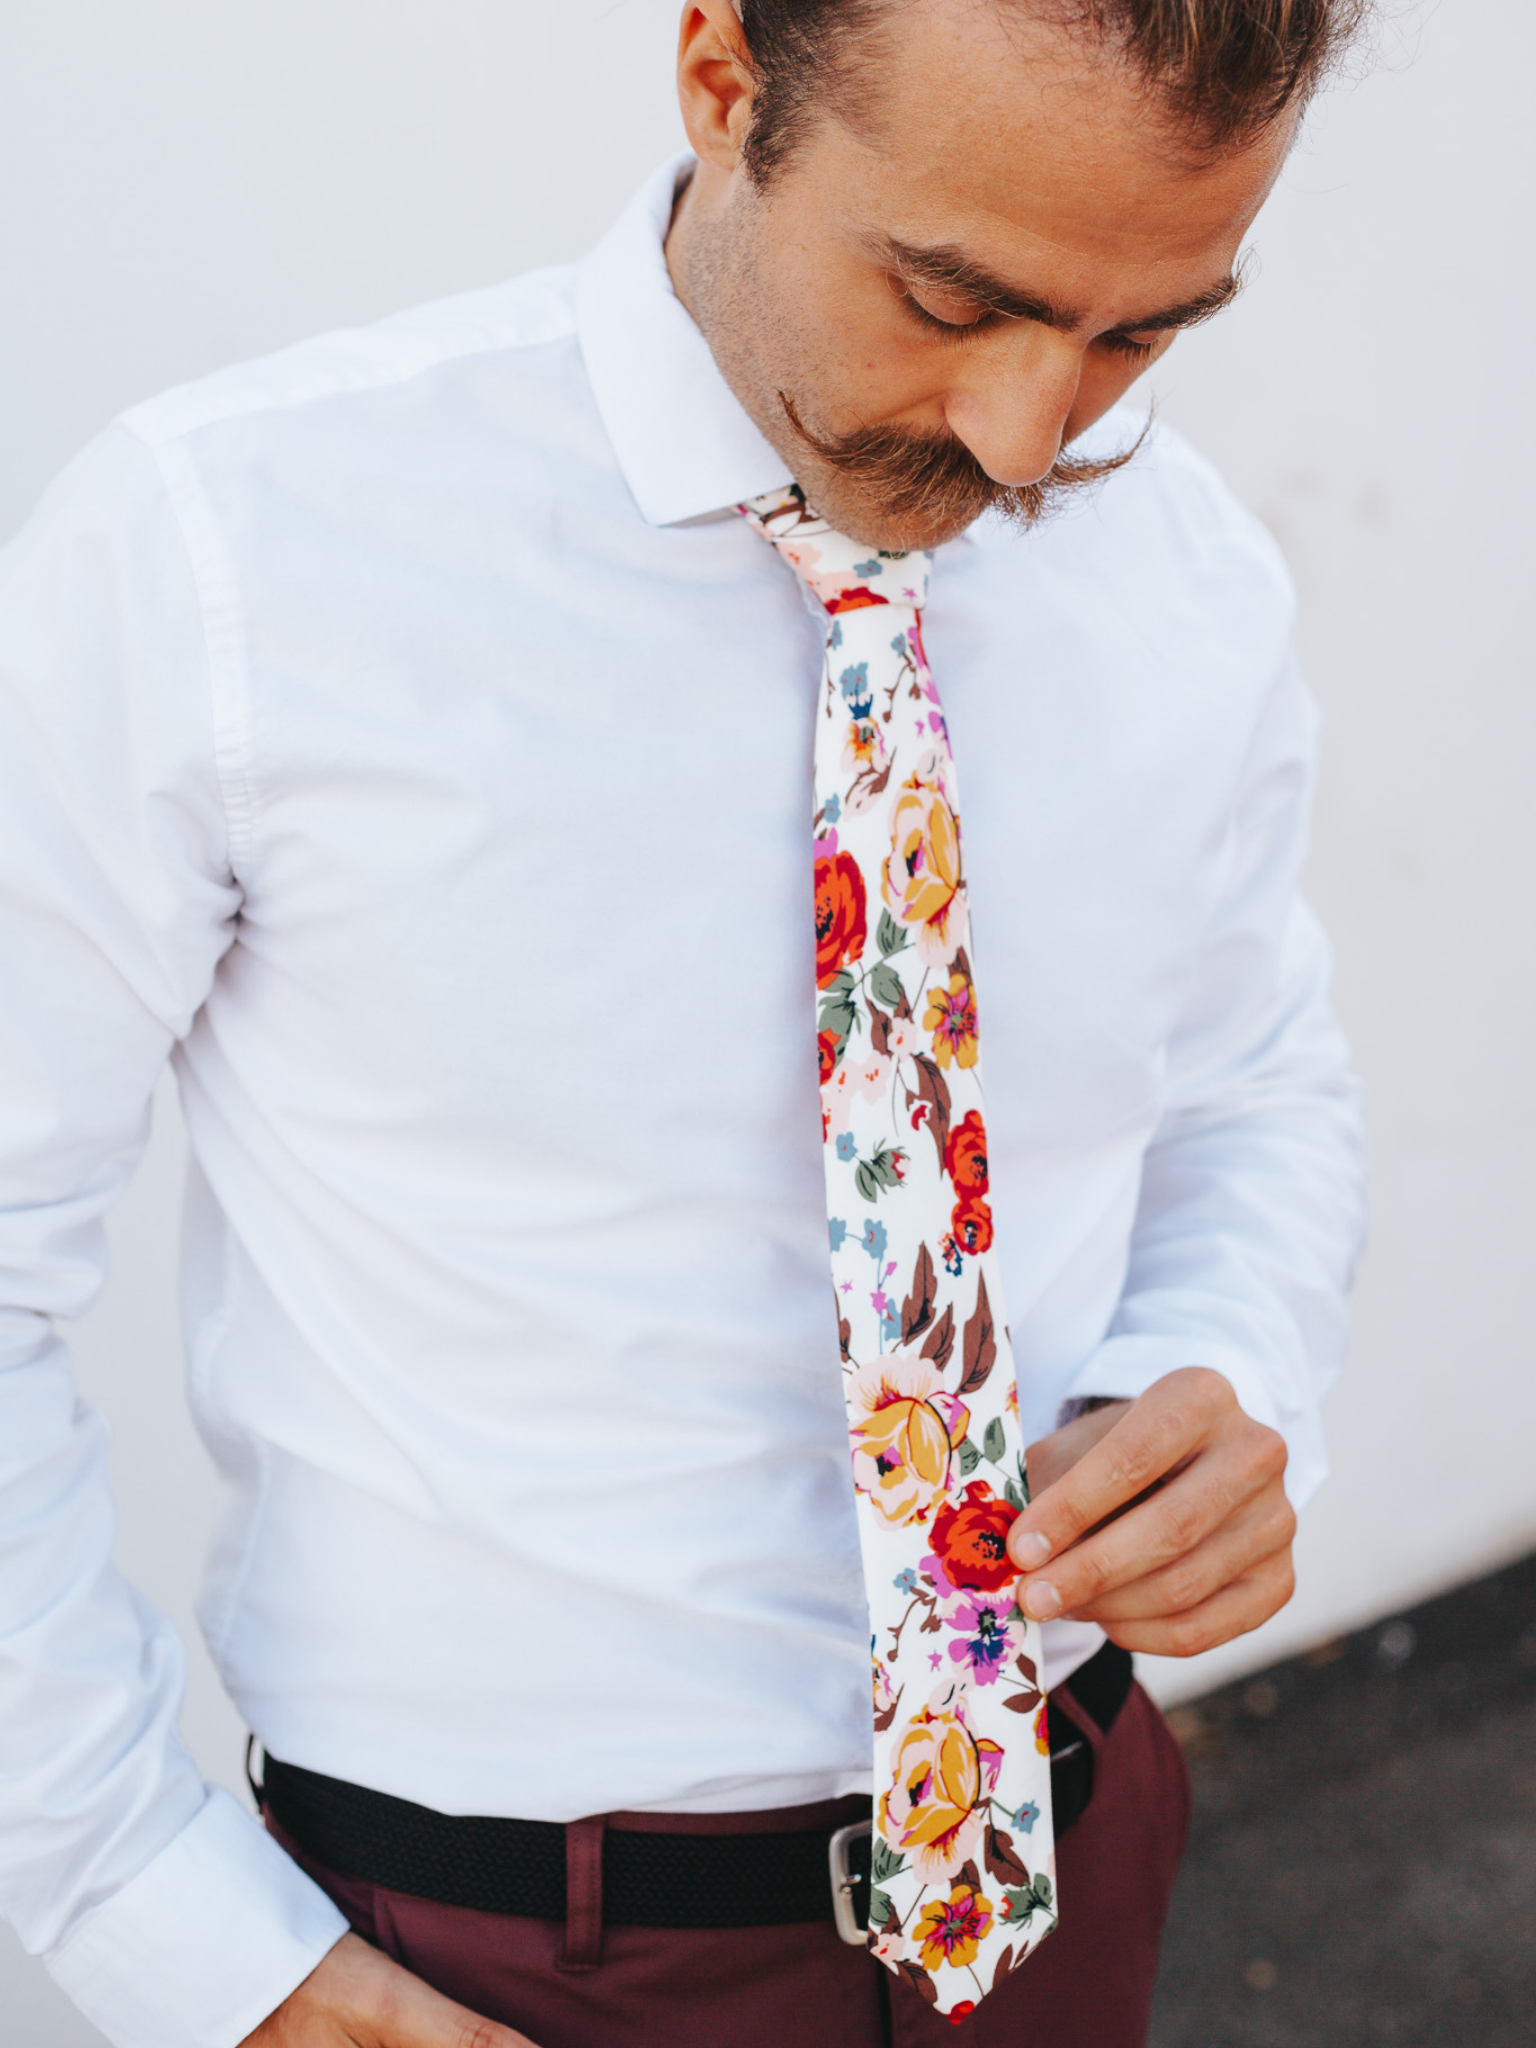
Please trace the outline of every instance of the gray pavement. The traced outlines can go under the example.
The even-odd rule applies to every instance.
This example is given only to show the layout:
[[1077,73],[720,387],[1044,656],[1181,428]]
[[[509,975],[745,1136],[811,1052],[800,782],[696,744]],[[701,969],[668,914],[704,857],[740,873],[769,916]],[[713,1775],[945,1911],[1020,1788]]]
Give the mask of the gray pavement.
[[1195,1777],[1196,1811],[1190,1850],[1177,1890],[1154,2011],[1153,2048],[1536,2048],[1536,1556],[1496,1575],[1177,1711],[1174,1719]]

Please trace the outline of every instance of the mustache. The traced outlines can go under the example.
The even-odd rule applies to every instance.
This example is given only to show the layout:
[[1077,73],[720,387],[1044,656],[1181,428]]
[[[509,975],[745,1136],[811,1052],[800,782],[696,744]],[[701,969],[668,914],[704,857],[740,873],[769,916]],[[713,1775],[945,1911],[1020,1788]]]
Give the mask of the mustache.
[[806,426],[792,398],[782,390],[777,393],[791,432],[810,452],[840,474],[857,483],[883,512],[911,517],[925,530],[959,531],[989,510],[1019,526],[1031,528],[1060,508],[1067,499],[1122,469],[1137,454],[1150,428],[1150,418],[1130,448],[1112,456],[1090,459],[1060,454],[1047,474],[1037,482],[1016,486],[1002,485],[988,475],[970,449],[953,434],[924,435],[893,426],[869,426],[838,435],[821,435]]

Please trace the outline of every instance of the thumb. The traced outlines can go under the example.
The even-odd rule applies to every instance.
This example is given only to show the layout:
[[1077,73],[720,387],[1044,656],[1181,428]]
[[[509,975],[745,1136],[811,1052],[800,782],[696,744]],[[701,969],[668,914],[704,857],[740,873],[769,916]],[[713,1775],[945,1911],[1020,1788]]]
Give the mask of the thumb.
[[535,2048],[528,2038],[447,1998],[353,1933],[343,1936],[279,2013],[244,2044],[244,2048]]
[[359,2031],[359,2048],[430,2048],[535,2048],[526,2036],[489,2019],[440,1994],[410,1972],[391,1964],[392,1980],[381,1988],[387,2009],[376,2017],[372,2035]]

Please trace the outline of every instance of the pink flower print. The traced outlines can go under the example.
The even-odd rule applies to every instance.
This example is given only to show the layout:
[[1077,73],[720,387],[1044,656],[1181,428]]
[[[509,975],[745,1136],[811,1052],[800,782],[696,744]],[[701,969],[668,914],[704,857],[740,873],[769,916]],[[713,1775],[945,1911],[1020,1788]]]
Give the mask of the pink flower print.
[[948,1644],[949,1659],[965,1668],[978,1685],[993,1685],[1004,1662],[1015,1648],[1010,1617],[1017,1611],[1011,1589],[1005,1594],[969,1589],[944,1608],[944,1621],[957,1631],[957,1638]]
[[823,1107],[828,1116],[830,1132],[840,1136],[849,1130],[854,1102],[860,1097],[872,1101],[879,1101],[890,1087],[891,1065],[889,1057],[871,1052],[859,1061],[847,1060],[833,1074],[822,1090]]
[[847,779],[844,809],[848,818],[856,817],[869,809],[884,794],[890,778],[891,768],[885,737],[878,723],[867,717],[854,719],[849,728],[842,756],[842,768]]
[[914,1017],[904,1019],[892,1016],[887,1033],[887,1051],[893,1061],[911,1056],[924,1049],[923,1036]]
[[948,1429],[952,1442],[958,1444],[964,1441],[969,1429],[970,1413],[965,1403],[955,1394],[943,1390],[930,1396],[932,1404],[942,1416]]
[[888,1967],[899,1964],[907,1954],[907,1940],[905,1934],[898,1930],[892,1930],[888,1921],[885,1929],[871,1945],[871,1953]]

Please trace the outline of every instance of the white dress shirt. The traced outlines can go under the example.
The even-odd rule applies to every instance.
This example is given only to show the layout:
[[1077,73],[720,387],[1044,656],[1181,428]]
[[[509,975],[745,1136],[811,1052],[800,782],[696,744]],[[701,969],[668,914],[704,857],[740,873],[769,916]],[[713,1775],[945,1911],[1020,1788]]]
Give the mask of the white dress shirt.
[[[869,1647],[835,1342],[815,1066],[808,775],[820,639],[793,575],[729,507],[788,480],[669,287],[661,246],[678,166],[666,166],[589,259],[237,368],[133,410],[66,470],[0,564],[0,1907],[119,2048],[228,2048],[289,1992],[343,1929],[337,1912],[224,1792],[208,1792],[176,1734],[183,1657],[169,1625],[113,1573],[101,1424],[74,1400],[56,1320],[79,1314],[102,1282],[102,1216],[134,1167],[158,1071],[174,1063],[193,1151],[184,1283],[191,1402],[230,1499],[200,1612],[213,1657],[248,1723],[277,1756],[444,1810],[560,1819],[621,1808],[704,1810],[789,1804],[869,1786]],[[1337,1364],[1360,1206],[1356,1108],[1318,927],[1298,898],[1316,720],[1289,653],[1293,599],[1274,544],[1177,437],[1163,431],[1094,497],[1027,535],[985,521],[937,553],[925,633],[959,761],[984,1042],[993,1201],[1027,1437],[1046,1431],[1069,1396],[1136,1393],[1173,1367],[1206,1364],[1288,1440],[1297,1499],[1323,1474],[1317,1403]],[[1100,1640],[1070,1623],[1050,1633],[1055,1678]],[[1113,415],[1093,445],[1118,446],[1138,423]]]

